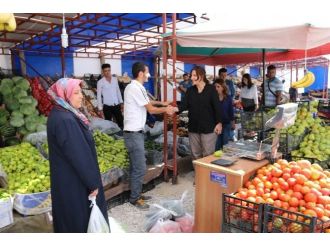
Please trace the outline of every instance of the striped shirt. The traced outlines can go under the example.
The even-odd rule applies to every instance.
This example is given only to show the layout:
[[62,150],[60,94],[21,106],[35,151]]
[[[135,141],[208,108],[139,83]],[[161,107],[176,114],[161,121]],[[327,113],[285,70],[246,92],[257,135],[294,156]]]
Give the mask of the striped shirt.
[[[276,92],[282,92],[283,90],[283,85],[282,81],[275,77],[275,78],[269,80],[269,79],[266,80],[264,84],[265,102],[265,106],[272,107],[276,106],[276,98],[274,95],[274,94],[276,95]],[[269,88],[268,86],[269,84]],[[270,87],[270,91],[269,89]]]

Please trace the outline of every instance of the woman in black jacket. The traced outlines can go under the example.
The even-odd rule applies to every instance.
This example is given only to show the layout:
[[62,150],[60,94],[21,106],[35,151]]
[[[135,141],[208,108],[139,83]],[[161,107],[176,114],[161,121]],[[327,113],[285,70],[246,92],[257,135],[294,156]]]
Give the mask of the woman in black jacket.
[[195,66],[191,72],[191,78],[193,86],[188,89],[183,102],[179,108],[180,112],[188,110],[189,124],[188,122],[189,140],[193,158],[194,159],[198,159],[212,154],[215,150],[215,146],[217,135],[221,133],[221,129],[222,127],[220,119],[220,111],[218,105],[218,101],[219,101],[217,92],[214,86],[209,84],[208,80],[206,78],[205,70],[199,66]]

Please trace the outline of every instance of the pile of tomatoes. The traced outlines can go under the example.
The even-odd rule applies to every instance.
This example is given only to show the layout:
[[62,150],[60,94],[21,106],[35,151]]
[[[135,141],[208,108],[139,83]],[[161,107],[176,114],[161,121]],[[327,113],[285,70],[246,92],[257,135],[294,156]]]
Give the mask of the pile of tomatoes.
[[[287,160],[281,159],[276,163],[265,166],[259,169],[256,176],[251,180],[245,183],[244,187],[239,189],[235,197],[255,203],[263,203],[271,205],[277,208],[285,210],[282,214],[287,214],[280,216],[288,217],[296,221],[299,214],[291,214],[286,212],[300,213],[307,216],[316,217],[323,222],[330,222],[330,172],[322,169],[318,164],[312,164],[306,160],[294,161],[288,162]],[[279,219],[274,224],[279,224]],[[276,214],[282,211],[275,211]],[[298,232],[296,230],[292,232]]]

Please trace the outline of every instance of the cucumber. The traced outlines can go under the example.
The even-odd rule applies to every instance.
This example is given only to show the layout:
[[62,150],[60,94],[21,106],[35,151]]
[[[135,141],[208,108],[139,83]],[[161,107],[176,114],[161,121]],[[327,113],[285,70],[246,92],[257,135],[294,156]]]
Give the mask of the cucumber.
[[5,124],[7,125],[0,126],[0,134],[4,137],[10,137],[15,136],[16,133],[16,129],[8,124]]

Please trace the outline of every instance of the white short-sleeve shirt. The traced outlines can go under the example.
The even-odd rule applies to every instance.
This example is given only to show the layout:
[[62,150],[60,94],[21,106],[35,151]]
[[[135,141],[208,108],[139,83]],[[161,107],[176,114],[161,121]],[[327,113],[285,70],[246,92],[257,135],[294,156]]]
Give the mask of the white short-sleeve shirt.
[[125,88],[124,95],[124,131],[138,131],[143,130],[146,123],[147,111],[145,107],[149,102],[149,99],[146,91],[142,84],[135,80],[131,80],[133,81]]

